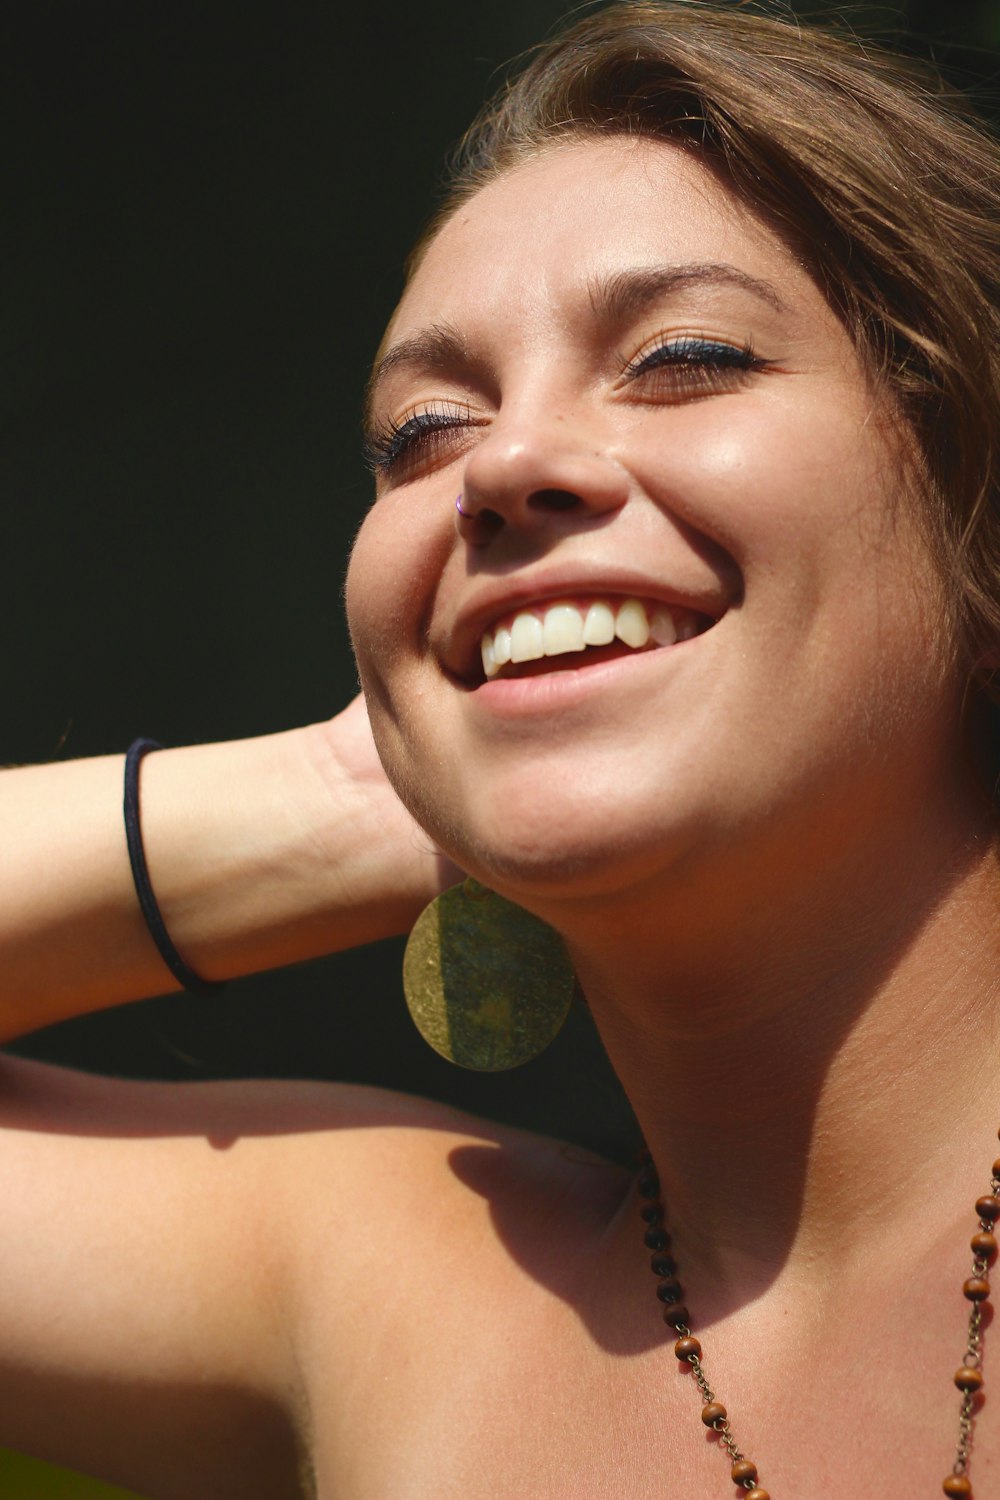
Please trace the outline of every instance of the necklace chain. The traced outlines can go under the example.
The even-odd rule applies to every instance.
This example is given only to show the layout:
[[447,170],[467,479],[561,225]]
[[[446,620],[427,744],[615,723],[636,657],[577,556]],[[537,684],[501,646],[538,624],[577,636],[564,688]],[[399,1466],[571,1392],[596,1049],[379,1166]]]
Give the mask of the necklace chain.
[[[689,1313],[676,1272],[658,1174],[647,1146],[640,1150],[639,1192],[646,1247],[652,1251],[651,1268],[658,1279],[656,1293],[663,1306],[663,1319],[675,1332],[674,1354],[689,1365],[702,1400],[702,1422],[716,1433],[730,1460],[732,1481],[746,1491],[745,1500],[770,1500],[769,1492],[759,1485],[757,1467],[741,1452],[734,1438],[725,1406],[716,1398],[703,1368],[701,1344],[691,1331]],[[990,1297],[989,1269],[997,1253],[996,1224],[1000,1216],[1000,1157],[993,1164],[989,1194],[978,1199],[974,1207],[980,1224],[970,1243],[973,1254],[972,1274],[965,1282],[962,1291],[971,1304],[965,1354],[953,1381],[961,1393],[958,1441],[954,1466],[943,1482],[942,1491],[951,1500],[974,1500],[969,1471],[976,1413],[982,1400],[983,1307]]]

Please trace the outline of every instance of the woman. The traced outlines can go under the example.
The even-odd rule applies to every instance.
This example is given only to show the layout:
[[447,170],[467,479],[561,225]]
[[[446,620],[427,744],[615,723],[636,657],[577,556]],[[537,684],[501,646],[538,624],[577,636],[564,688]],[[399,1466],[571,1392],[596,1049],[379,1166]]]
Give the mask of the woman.
[[[173,1088],[74,1077],[9,1060],[3,1093],[6,1228],[0,1252],[4,1441],[162,1496],[665,1496],[725,1494],[728,1476],[753,1497],[864,1494],[966,1493],[989,1260],[993,1219],[998,881],[987,692],[1000,638],[1000,545],[992,447],[997,411],[996,148],[897,65],[834,39],[725,7],[613,6],[546,48],[473,135],[452,192],[422,245],[375,364],[367,425],[378,490],[351,557],[346,601],[378,757],[359,703],[327,725],[257,741],[153,754],[141,766],[141,835],[169,952],[203,983],[403,930],[459,867],[559,931],[644,1133],[657,1180],[425,1102],[356,1088],[252,1083]],[[119,757],[7,774],[5,820],[27,876],[6,904],[7,1034],[163,988],[163,965],[138,905],[118,823]],[[1000,1436],[986,1406],[974,1434],[981,1497],[995,1488]],[[81,819],[57,883],[48,874],[69,800]]]

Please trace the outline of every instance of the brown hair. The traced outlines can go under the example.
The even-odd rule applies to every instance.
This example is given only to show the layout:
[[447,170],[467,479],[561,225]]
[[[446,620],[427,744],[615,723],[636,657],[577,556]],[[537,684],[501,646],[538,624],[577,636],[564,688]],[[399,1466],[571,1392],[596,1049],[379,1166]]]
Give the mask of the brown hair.
[[458,148],[443,204],[415,251],[411,266],[442,223],[478,188],[539,150],[580,133],[626,133],[669,140],[693,148],[792,244],[835,306],[869,367],[893,392],[923,451],[926,527],[952,593],[959,639],[970,673],[996,657],[1000,644],[1000,493],[997,440],[1000,429],[1000,147],[932,70],[826,27],[798,25],[785,14],[712,0],[623,0],[580,21],[536,50],[525,68],[485,107]]

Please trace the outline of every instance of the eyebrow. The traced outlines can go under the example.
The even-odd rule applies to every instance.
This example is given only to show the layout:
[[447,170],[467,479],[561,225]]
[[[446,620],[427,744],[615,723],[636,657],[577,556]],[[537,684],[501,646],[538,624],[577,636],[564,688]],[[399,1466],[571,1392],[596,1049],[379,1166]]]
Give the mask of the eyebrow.
[[621,321],[642,311],[659,297],[694,286],[734,287],[757,296],[781,314],[788,310],[773,284],[726,263],[690,263],[681,265],[635,267],[603,277],[592,279],[588,287],[592,309],[612,322]]
[[432,325],[414,335],[392,344],[383,356],[377,359],[366,384],[363,405],[365,426],[370,423],[373,402],[378,387],[391,370],[401,367],[421,369],[443,369],[465,365],[468,361],[468,344],[459,332],[450,325],[442,323]]
[[[641,312],[660,297],[694,286],[732,287],[751,293],[779,312],[786,312],[787,308],[773,284],[726,263],[690,263],[681,265],[635,267],[591,280],[588,284],[589,299],[594,313],[609,322],[620,322]],[[390,371],[401,367],[425,370],[457,367],[468,364],[468,344],[452,325],[442,323],[433,325],[392,345],[375,363],[365,388],[364,409],[365,426],[370,424],[373,401],[378,388]]]

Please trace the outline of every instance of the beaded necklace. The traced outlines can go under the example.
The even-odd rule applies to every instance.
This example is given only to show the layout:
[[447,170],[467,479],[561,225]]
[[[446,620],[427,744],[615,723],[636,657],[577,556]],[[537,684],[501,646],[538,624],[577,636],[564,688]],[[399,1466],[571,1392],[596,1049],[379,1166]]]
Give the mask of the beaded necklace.
[[[716,1432],[731,1461],[731,1480],[747,1492],[744,1500],[770,1500],[770,1493],[758,1484],[758,1469],[740,1450],[732,1434],[726,1407],[714,1397],[701,1362],[703,1348],[692,1332],[675,1261],[670,1253],[671,1237],[664,1223],[665,1211],[658,1174],[648,1149],[644,1145],[640,1152],[639,1192],[646,1247],[653,1252],[650,1264],[657,1281],[656,1294],[663,1306],[663,1319],[678,1335],[673,1349],[677,1359],[690,1365],[703,1402],[701,1418],[705,1426]],[[964,1358],[953,1379],[961,1395],[958,1444],[954,1466],[941,1487],[948,1500],[974,1500],[968,1472],[977,1398],[982,1389],[983,1306],[990,1294],[988,1271],[999,1247],[993,1229],[1000,1216],[1000,1157],[993,1162],[990,1194],[979,1198],[974,1206],[980,1225],[970,1242],[973,1255],[972,1275],[963,1284],[964,1297],[972,1304]]]

